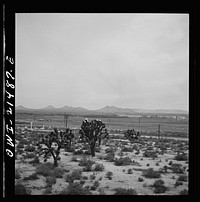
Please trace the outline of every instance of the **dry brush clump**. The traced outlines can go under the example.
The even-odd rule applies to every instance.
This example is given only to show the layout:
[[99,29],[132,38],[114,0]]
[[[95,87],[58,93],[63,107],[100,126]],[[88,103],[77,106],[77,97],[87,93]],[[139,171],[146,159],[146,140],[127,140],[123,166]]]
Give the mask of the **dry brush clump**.
[[121,158],[116,158],[114,161],[114,165],[119,166],[131,165],[132,163],[131,159],[128,157],[119,157]]
[[153,188],[154,186],[154,193],[159,194],[160,193],[164,193],[169,189],[163,184],[165,184],[163,180],[159,179],[160,180],[156,180],[152,186]]
[[137,193],[134,189],[130,188],[127,188],[129,189],[118,187],[120,188],[115,188],[114,191],[115,191],[114,195],[137,195]]
[[142,175],[147,178],[160,178],[161,176],[160,172],[159,171],[155,171],[153,168],[149,168],[145,170],[144,169]]
[[59,195],[92,195],[92,194],[89,189],[89,187],[83,187],[83,185],[77,182],[73,182],[69,184],[67,188],[60,192]]

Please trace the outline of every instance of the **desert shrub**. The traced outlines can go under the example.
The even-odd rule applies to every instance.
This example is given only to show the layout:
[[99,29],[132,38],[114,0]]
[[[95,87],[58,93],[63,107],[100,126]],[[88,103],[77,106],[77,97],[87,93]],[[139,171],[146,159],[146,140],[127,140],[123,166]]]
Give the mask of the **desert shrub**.
[[97,177],[93,174],[90,175],[90,180],[93,180]]
[[63,169],[56,167],[53,169],[53,175],[57,178],[62,178],[64,173]]
[[99,195],[106,195],[106,193],[104,189],[104,188],[101,187],[97,190],[99,191]]
[[22,178],[26,181],[27,180],[35,180],[39,179],[39,178],[36,173],[31,174],[30,176]]
[[115,188],[114,191],[115,191],[114,195],[137,195],[137,192],[135,190],[130,188],[131,189],[127,189],[119,187],[120,188]]
[[84,180],[80,180],[80,184],[82,185],[86,183],[86,181]]
[[72,155],[71,161],[74,162],[78,162],[77,157],[73,156]]
[[182,183],[184,182],[180,181],[177,180],[174,185],[176,187],[182,185],[184,184]]
[[17,146],[17,148],[24,148],[24,146],[25,144],[20,141]]
[[66,190],[62,191],[59,195],[91,195],[93,194],[89,191],[88,187],[83,187],[80,183],[76,182],[75,182],[73,183],[72,183],[68,186]]
[[157,158],[158,156],[156,152],[154,151],[150,151],[146,150],[143,154],[144,158],[145,157]]
[[25,159],[30,158],[35,158],[35,154],[33,153],[29,153],[24,156]]
[[93,182],[95,183],[89,188],[92,190],[96,190],[98,187],[100,183],[97,181]]
[[88,176],[82,176],[83,181],[84,180],[88,180]]
[[143,170],[143,174],[142,175],[147,178],[160,178],[161,176],[160,172],[158,171],[154,171],[153,168],[150,168],[146,170]]
[[46,177],[47,176],[51,176],[52,172],[51,173],[51,168],[50,168],[45,164],[43,164],[39,166],[36,168],[36,174],[42,175]]
[[79,169],[75,170],[73,170],[69,175],[68,173],[65,177],[65,180],[70,183],[73,183],[75,179],[76,180],[80,180],[82,177],[82,171]]
[[73,151],[73,155],[79,155],[83,154],[83,150],[82,149],[78,149]]
[[34,152],[35,151],[35,147],[33,146],[27,145],[24,150],[28,152]]
[[146,167],[147,165],[147,167],[151,165],[148,163],[147,163]]
[[188,190],[186,189],[182,190],[179,192],[179,195],[188,195]]
[[114,172],[109,171],[107,172],[105,177],[109,179],[110,181],[112,179],[113,173]]
[[183,174],[184,173],[184,169],[183,169],[181,164],[174,163],[171,165],[172,166],[168,168],[171,169],[173,173],[179,173]]
[[15,179],[20,179],[20,175],[18,170],[16,168],[15,173]]
[[129,165],[132,163],[131,159],[128,157],[121,157],[118,159],[117,157],[114,162],[114,163],[116,166],[120,166]]
[[29,164],[39,164],[40,162],[39,158],[36,156],[34,159],[29,162]]
[[173,163],[171,160],[168,165],[172,165]]
[[84,166],[91,165],[95,164],[95,161],[92,160],[87,158],[86,156],[82,156],[84,157],[80,160],[78,165],[80,166]]
[[134,173],[133,172],[133,170],[132,169],[128,169],[127,173],[130,174]]
[[155,165],[158,166],[159,166],[159,163],[157,161]]
[[156,180],[153,185],[154,189],[154,193],[157,193],[155,194],[160,193],[166,193],[164,192],[168,189],[167,188],[164,184],[164,181],[160,179],[158,180]]
[[49,177],[46,177],[46,185],[47,187],[51,187],[52,185],[56,183],[56,178],[51,176],[47,176]]
[[25,186],[21,184],[17,184],[16,186],[15,184],[15,195],[30,195],[27,191],[25,187],[23,187]]
[[107,153],[107,155],[103,158],[106,160],[110,162],[114,162],[115,158],[115,154],[113,153]]
[[174,159],[178,161],[185,161],[189,158],[188,157],[186,153],[180,153],[176,155]]
[[96,163],[94,167],[94,171],[103,171],[105,167],[104,166],[103,164]]
[[122,150],[122,152],[133,152],[133,148],[131,147],[123,147]]
[[75,147],[73,146],[69,146],[65,148],[65,151],[68,152],[72,152],[72,154],[75,150]]
[[143,178],[139,177],[138,180],[139,182],[143,182],[145,180]]
[[177,180],[179,181],[186,182],[188,181],[188,179],[187,175],[180,175]]
[[43,193],[44,195],[48,195],[52,193],[52,186],[48,186],[44,191]]
[[115,149],[111,147],[107,148],[105,150],[106,153],[115,153]]

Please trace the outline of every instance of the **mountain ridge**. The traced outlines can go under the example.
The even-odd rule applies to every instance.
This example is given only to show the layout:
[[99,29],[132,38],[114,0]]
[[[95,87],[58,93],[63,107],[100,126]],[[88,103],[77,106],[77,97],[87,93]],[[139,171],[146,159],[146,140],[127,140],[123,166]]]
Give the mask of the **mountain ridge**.
[[95,110],[90,110],[85,108],[79,107],[74,107],[66,105],[62,107],[55,108],[55,107],[51,105],[47,105],[49,106],[38,109],[28,108],[21,105],[15,107],[17,111],[18,110],[28,110],[47,111],[62,112],[64,111],[73,113],[74,112],[79,113],[77,112],[84,113],[98,113],[115,114],[119,115],[124,114],[130,115],[139,114],[151,113],[156,114],[189,114],[187,111],[178,109],[145,109],[127,108],[123,108],[114,106],[110,106],[108,105],[102,108]]

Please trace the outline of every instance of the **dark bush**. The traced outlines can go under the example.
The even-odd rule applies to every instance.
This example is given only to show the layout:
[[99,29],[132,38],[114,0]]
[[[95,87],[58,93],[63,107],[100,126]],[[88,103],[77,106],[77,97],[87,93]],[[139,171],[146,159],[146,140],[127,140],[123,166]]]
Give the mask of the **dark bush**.
[[174,163],[171,165],[172,166],[168,168],[171,169],[173,173],[179,173],[183,174],[184,172],[184,170],[181,164]]
[[83,187],[80,183],[76,182],[75,183],[71,183],[66,190],[62,191],[59,195],[91,195],[93,194],[89,191],[88,187]]
[[38,157],[36,156],[34,159],[29,162],[29,164],[39,164],[40,162]]
[[56,178],[51,176],[47,176],[49,177],[46,177],[46,185],[47,187],[51,187],[52,185],[56,183]]
[[35,151],[35,147],[33,146],[28,145],[28,146],[25,147],[25,151],[30,152],[34,152]]
[[103,171],[105,167],[104,166],[103,164],[96,163],[94,167],[94,171]]
[[80,160],[78,165],[81,166],[86,166],[95,164],[95,161],[92,160],[87,158],[85,156]]
[[139,182],[143,182],[145,180],[143,178],[139,177],[138,180]]
[[188,159],[188,155],[185,153],[180,153],[175,156],[175,160],[180,161],[187,161]]
[[188,181],[188,179],[187,175],[180,175],[177,180],[179,181],[186,182]]
[[33,173],[33,174],[27,177],[24,177],[25,182],[27,180],[34,180],[39,179],[39,178],[36,173]]
[[20,179],[20,175],[18,171],[19,170],[15,170],[15,179]]
[[122,152],[133,152],[133,148],[129,147],[123,147],[122,150]]
[[150,169],[144,170],[142,175],[147,178],[160,178],[161,176],[160,172],[158,171],[154,171],[153,168],[148,168]]
[[23,187],[25,186],[21,184],[17,184],[16,186],[15,184],[15,195],[30,195],[27,191],[25,187]]
[[182,181],[181,181],[176,181],[174,185],[176,187],[184,184],[183,183]]
[[103,158],[106,160],[110,162],[114,162],[115,160],[115,154],[113,153],[107,153],[107,155]]
[[150,151],[146,150],[143,154],[144,158],[145,157],[157,158],[158,156],[156,152],[154,151]]
[[73,180],[78,180],[82,179],[82,171],[78,169],[77,170],[73,170],[69,175],[68,173],[65,177],[65,180],[70,183],[73,183],[75,181]]
[[36,157],[34,153],[29,153],[25,155],[24,158],[26,159],[29,158],[27,159],[31,158],[35,158]]
[[115,188],[114,191],[115,191],[114,195],[137,195],[137,192],[133,189],[129,188],[131,189],[119,188]]
[[179,195],[188,195],[188,190],[186,189],[182,190],[179,192]]
[[118,159],[116,158],[114,162],[115,165],[117,166],[121,166],[128,165],[132,164],[132,162],[130,158],[128,157],[121,157]]
[[105,177],[109,179],[110,181],[112,179],[113,173],[110,171],[107,172]]
[[153,186],[155,189],[154,188],[154,193],[158,194],[159,193],[166,193],[164,192],[168,189],[167,188],[164,184],[164,181],[159,179],[160,180],[156,180],[153,185]]

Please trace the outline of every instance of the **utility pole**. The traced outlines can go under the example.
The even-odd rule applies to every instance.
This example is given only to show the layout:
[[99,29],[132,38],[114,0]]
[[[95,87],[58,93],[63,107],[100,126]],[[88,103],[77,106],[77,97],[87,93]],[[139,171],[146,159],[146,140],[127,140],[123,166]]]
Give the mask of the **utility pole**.
[[65,126],[66,131],[67,130],[67,126],[68,118],[69,117],[66,113],[64,116]]
[[160,124],[158,124],[158,139],[160,139]]

